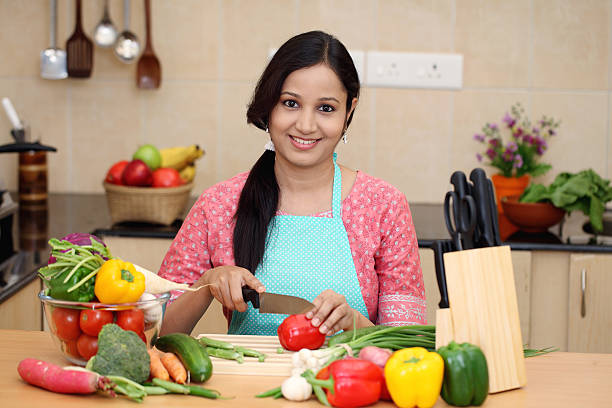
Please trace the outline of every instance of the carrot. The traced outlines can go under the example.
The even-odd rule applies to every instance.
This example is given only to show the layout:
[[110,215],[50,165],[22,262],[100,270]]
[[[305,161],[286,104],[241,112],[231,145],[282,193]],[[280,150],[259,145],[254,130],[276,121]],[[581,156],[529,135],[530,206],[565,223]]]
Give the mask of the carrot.
[[185,368],[181,362],[178,358],[174,353],[163,353],[161,357],[161,361],[164,366],[167,370],[170,376],[176,383],[183,384],[186,382],[187,377],[187,373]]
[[107,378],[92,372],[68,369],[43,361],[31,358],[26,358],[18,364],[18,372],[22,379],[28,383],[56,393],[73,394],[89,394],[94,393],[99,390],[110,390],[114,384]]
[[159,353],[161,353],[157,350],[152,348],[148,350],[150,357],[150,368],[151,374],[153,378],[157,378],[168,381],[169,379],[169,374],[161,361]]

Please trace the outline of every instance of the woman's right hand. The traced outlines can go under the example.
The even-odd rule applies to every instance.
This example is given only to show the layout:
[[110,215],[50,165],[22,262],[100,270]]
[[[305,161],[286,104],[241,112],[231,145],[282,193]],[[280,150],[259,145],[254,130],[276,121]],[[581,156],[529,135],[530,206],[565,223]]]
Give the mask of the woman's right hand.
[[251,272],[244,268],[230,265],[223,265],[206,271],[194,286],[206,285],[212,295],[225,307],[231,310],[236,310],[240,312],[246,311],[247,306],[242,297],[242,286],[248,286],[260,293],[265,292],[265,287]]

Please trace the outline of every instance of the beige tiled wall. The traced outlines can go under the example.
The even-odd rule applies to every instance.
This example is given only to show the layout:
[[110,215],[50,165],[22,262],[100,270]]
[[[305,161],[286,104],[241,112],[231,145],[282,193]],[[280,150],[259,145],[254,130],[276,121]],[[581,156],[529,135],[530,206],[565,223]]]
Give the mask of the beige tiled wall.
[[[262,150],[266,140],[264,133],[245,124],[245,110],[254,85],[265,64],[269,48],[277,47],[292,35],[312,29],[323,29],[337,35],[350,49],[419,52],[451,52],[464,54],[464,88],[460,91],[364,88],[347,144],[339,146],[340,161],[387,180],[399,187],[412,202],[440,202],[453,169],[468,170],[478,165],[474,156],[479,147],[471,138],[487,122],[499,120],[512,103],[521,101],[531,116],[545,114],[562,119],[562,127],[544,157],[555,169],[541,180],[550,181],[558,171],[576,171],[590,166],[606,177],[612,176],[612,135],[609,124],[612,111],[610,102],[611,0],[322,0],[152,0],[153,43],[164,70],[161,90],[144,92],[135,87],[135,65],[122,65],[109,50],[96,49],[93,76],[86,80],[46,81],[39,77],[39,52],[48,46],[49,0],[0,0],[0,96],[10,96],[19,114],[30,124],[34,136],[58,148],[58,153],[49,155],[51,191],[102,192],[101,181],[110,163],[129,158],[138,145],[149,141],[161,147],[198,142],[208,153],[198,164],[197,191],[249,168]],[[59,0],[58,38],[62,49],[74,26],[74,0]],[[0,155],[0,177],[9,188],[16,189],[17,155]],[[101,17],[103,0],[84,0],[84,27],[89,34]],[[142,0],[132,0],[131,29],[144,39],[144,22]],[[111,16],[116,25],[123,28],[122,0],[111,0]],[[0,144],[10,141],[8,119],[0,112]]]

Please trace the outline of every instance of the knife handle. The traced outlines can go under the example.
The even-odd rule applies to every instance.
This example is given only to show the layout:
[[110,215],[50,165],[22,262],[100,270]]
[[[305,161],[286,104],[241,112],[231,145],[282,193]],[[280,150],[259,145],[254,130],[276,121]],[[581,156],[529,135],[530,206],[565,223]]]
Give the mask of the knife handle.
[[258,309],[260,306],[260,301],[258,292],[253,289],[246,286],[242,286],[242,294],[243,300],[247,303],[250,301],[254,308]]
[[481,245],[488,247],[494,246],[495,242],[493,236],[493,232],[492,219],[490,209],[490,201],[488,183],[484,170],[480,168],[474,168],[470,174],[470,180],[473,182],[476,202],[478,210],[478,217],[480,229]]
[[448,294],[447,289],[443,255],[446,251],[445,245],[446,245],[444,241],[438,240],[433,242],[433,246],[435,266],[436,275],[438,286],[440,293],[440,297],[439,308],[449,308]]

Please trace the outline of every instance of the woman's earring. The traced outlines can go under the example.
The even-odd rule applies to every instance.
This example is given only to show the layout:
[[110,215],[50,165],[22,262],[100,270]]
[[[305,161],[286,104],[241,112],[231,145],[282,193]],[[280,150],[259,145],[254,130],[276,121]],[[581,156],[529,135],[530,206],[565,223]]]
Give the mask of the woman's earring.
[[266,126],[265,131],[267,133],[269,133],[269,129],[268,126]]
[[345,133],[347,132],[343,133],[342,139],[344,144],[347,144],[347,133]]

